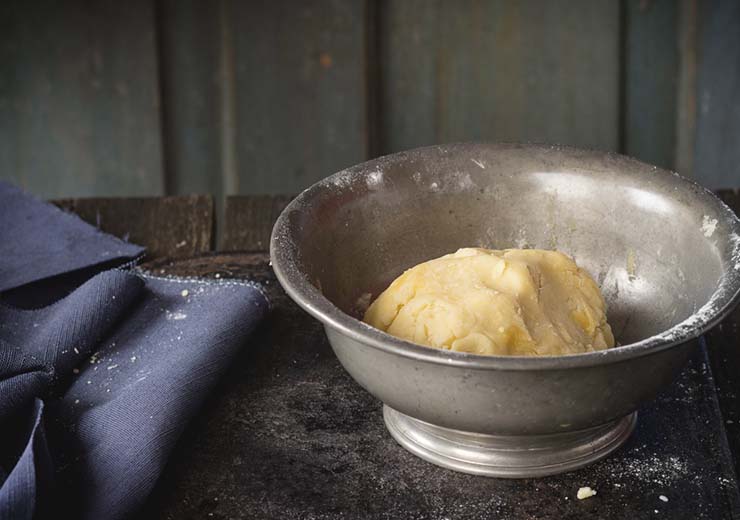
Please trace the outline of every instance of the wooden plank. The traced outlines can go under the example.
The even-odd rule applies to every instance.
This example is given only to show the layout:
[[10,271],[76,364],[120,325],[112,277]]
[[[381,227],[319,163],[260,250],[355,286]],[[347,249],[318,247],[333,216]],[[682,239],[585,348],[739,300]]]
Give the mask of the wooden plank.
[[389,152],[431,143],[466,140],[543,141],[611,149],[618,148],[619,74],[619,2],[583,0],[564,2],[466,0],[462,2],[417,0],[400,2],[383,1],[380,6],[382,83],[382,151]]
[[267,251],[272,228],[277,218],[293,197],[281,195],[271,196],[262,196],[232,196],[226,199],[223,242],[218,250],[225,251],[234,251],[238,250],[253,251]]
[[102,195],[129,195],[162,194],[163,186],[153,2],[149,0],[119,2],[114,0],[58,2],[43,0],[38,2],[9,1],[0,3],[0,109],[0,178],[13,181],[34,193],[46,197]]
[[624,152],[641,160],[665,168],[673,168],[676,144],[677,87],[679,62],[678,45],[678,4],[673,0],[628,0],[625,5],[624,56]]
[[[738,347],[738,337],[740,337],[740,308],[736,308],[728,317],[706,335],[707,349],[716,384],[719,403],[725,423],[729,445],[733,456],[736,475],[740,473],[740,402],[737,398],[740,394],[740,351]],[[740,193],[736,190],[722,190],[717,193],[736,213],[740,214]]]
[[736,188],[740,181],[740,3],[734,0],[717,0],[716,2],[701,2],[701,21],[700,63],[698,83],[696,147],[694,166],[697,181],[711,188]]
[[167,193],[174,194],[210,193],[218,199],[224,194],[220,160],[220,136],[219,125],[220,115],[218,74],[219,62],[219,29],[218,11],[211,3],[200,0],[164,0],[159,3],[158,18],[161,65],[162,114],[164,153],[167,170]]
[[238,166],[238,184],[230,194],[251,192],[256,194],[298,192],[317,180],[366,158],[368,147],[366,102],[365,45],[365,3],[339,0],[311,0],[298,3],[287,0],[263,0],[251,2],[232,2],[227,18],[233,23],[233,43],[236,115],[236,159]]
[[213,250],[213,236],[214,220],[213,197],[204,195],[142,198],[89,198],[57,200],[52,202],[63,209],[76,213],[84,220],[104,231],[147,248],[147,258],[171,257],[176,258],[207,252]]
[[678,44],[679,48],[679,77],[677,91],[677,120],[675,166],[676,170],[686,176],[693,176],[694,170],[694,163],[696,131],[697,83],[697,71],[698,23],[697,19],[698,11],[697,0],[681,0],[679,10]]

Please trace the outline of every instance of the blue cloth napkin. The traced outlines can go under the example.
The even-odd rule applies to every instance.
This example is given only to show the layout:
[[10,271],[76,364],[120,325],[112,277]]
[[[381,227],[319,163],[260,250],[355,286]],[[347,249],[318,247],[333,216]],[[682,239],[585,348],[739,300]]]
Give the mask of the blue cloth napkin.
[[130,518],[143,503],[159,475],[178,436],[233,357],[268,310],[268,303],[260,287],[250,282],[213,282],[155,277],[120,269],[105,270],[93,275],[53,303],[39,305],[50,293],[44,286],[65,287],[59,281],[68,274],[78,283],[80,274],[113,261],[125,262],[140,255],[142,249],[104,234],[77,219],[0,182],[0,288],[13,288],[11,301],[35,301],[32,309],[7,305],[8,298],[0,299],[0,514],[0,519],[63,518]]

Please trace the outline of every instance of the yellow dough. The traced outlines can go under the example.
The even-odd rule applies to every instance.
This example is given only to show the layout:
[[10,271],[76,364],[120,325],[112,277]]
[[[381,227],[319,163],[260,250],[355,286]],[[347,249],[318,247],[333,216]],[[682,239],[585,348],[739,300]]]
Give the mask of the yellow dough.
[[531,356],[571,354],[605,349],[614,346],[614,339],[606,318],[605,302],[595,281],[569,257],[557,251],[512,249],[499,251],[464,247],[456,252],[415,266],[398,277],[367,309],[364,321],[390,334],[426,346],[478,354]]

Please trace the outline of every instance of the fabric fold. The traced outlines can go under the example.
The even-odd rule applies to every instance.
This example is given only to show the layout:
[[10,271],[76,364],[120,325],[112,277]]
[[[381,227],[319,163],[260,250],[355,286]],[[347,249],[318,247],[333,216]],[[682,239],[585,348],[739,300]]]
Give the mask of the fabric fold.
[[[137,257],[144,249],[103,234],[84,222],[0,182],[0,290],[14,289],[0,293],[0,432],[0,520],[62,517],[119,519],[133,516],[155,484],[179,435],[268,310],[269,304],[259,285],[249,282],[158,278],[129,270],[113,269],[95,273],[113,263]],[[8,302],[47,302],[52,294],[54,302],[21,309]]]
[[5,291],[28,283],[98,265],[109,265],[116,262],[120,263],[137,258],[145,252],[144,248],[124,241],[102,232],[74,215],[63,211],[55,206],[43,202],[13,185],[0,181],[0,291]]

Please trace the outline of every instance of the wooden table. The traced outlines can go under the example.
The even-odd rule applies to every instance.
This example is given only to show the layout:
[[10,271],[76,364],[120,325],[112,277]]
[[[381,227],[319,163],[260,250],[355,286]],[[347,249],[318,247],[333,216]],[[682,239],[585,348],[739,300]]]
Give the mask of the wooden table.
[[[169,275],[254,279],[266,287],[275,309],[243,350],[179,442],[142,515],[147,518],[471,518],[730,518],[740,515],[740,496],[736,475],[740,445],[740,411],[737,395],[740,378],[740,355],[737,350],[739,310],[706,336],[706,346],[698,351],[675,384],[641,409],[637,431],[623,448],[602,462],[569,474],[539,479],[501,480],[458,474],[423,462],[396,445],[382,426],[381,404],[359,387],[342,369],[330,349],[320,325],[287,299],[270,269],[267,248],[272,223],[290,198],[285,196],[231,197],[226,204],[220,252],[214,252],[214,205],[208,196],[143,199],[88,199],[57,202],[109,232],[149,247],[150,254],[142,268]],[[577,488],[588,485],[597,489],[597,497],[584,501],[575,500]],[[737,211],[740,207],[740,195],[726,190],[720,196]]]

